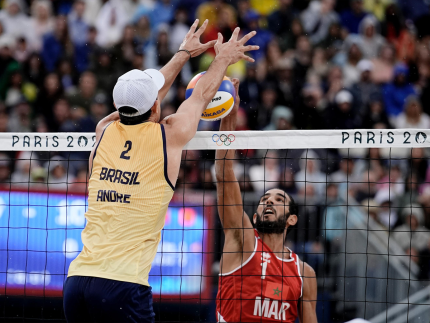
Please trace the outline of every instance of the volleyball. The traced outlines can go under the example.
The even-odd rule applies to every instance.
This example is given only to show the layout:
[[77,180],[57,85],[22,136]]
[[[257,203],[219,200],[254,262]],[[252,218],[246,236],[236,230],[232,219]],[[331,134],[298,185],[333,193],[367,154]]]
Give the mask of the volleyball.
[[[218,90],[213,98],[206,108],[206,110],[202,113],[201,120],[210,121],[216,121],[221,119],[228,115],[232,109],[234,105],[235,99],[235,91],[234,86],[229,77],[224,76],[223,80]],[[201,72],[194,77],[189,83],[186,90],[186,100],[190,97],[197,83],[200,79],[206,72]]]

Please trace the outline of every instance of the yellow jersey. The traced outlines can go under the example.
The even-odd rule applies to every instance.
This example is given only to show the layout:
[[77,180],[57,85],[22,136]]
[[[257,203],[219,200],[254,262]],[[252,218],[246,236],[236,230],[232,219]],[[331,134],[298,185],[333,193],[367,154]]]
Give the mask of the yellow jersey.
[[82,234],[83,249],[76,259],[70,264],[68,276],[89,276],[148,285],[148,275],[158,247],[168,205],[173,195],[174,189],[167,176],[166,138],[163,125],[150,122],[134,125],[125,125],[116,121],[109,124],[104,131],[94,153],[89,185],[88,210],[85,215],[87,222]]

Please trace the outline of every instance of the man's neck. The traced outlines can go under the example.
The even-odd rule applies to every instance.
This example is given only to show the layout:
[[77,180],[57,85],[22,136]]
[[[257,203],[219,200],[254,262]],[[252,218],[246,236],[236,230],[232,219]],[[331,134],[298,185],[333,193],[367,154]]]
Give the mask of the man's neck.
[[284,259],[288,259],[290,258],[290,254],[289,249],[285,248],[284,244],[285,238],[285,233],[283,234],[265,234],[259,233],[259,236],[262,242],[264,242],[269,249],[278,257]]

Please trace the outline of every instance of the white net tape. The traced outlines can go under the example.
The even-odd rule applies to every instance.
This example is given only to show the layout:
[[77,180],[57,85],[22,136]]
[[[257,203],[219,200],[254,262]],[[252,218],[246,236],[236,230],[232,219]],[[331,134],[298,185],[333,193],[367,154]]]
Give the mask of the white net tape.
[[[233,149],[303,149],[330,148],[334,149],[365,148],[417,148],[430,147],[430,129],[361,129],[359,130],[303,130],[281,131],[243,131],[219,132],[202,131],[197,133],[193,139],[183,148],[187,150],[198,150]],[[90,151],[96,143],[95,133],[0,133],[0,151]]]

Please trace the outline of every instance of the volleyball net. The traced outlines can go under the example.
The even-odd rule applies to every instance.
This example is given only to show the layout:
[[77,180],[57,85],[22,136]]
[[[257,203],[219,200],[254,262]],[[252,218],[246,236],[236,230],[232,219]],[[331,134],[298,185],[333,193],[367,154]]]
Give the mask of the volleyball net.
[[[374,130],[199,132],[184,148],[175,194],[168,208],[161,242],[150,273],[150,283],[153,289],[156,318],[158,322],[215,322],[215,302],[223,240],[222,228],[218,218],[214,162],[216,149],[235,149],[234,169],[242,194],[244,209],[248,215],[254,214],[262,194],[270,188],[280,188],[293,196],[299,206],[298,224],[288,234],[286,244],[316,271],[318,285],[317,322],[345,322],[354,318],[364,318],[374,323],[390,322],[427,323],[430,317],[430,165],[428,157],[430,150],[430,130],[388,129]],[[88,156],[97,139],[93,133],[0,133],[0,321],[63,321],[61,296],[69,265],[82,249],[81,232],[85,226],[85,215],[88,205]],[[270,314],[262,311],[262,322]]]

